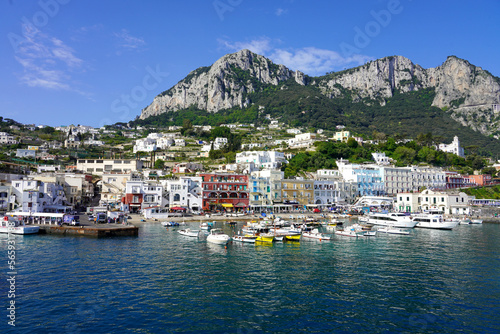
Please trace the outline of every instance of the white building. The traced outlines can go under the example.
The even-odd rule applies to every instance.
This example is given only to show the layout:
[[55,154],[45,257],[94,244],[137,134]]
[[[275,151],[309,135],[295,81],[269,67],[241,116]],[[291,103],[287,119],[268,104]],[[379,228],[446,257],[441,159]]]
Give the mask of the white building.
[[428,210],[438,210],[443,212],[446,214],[458,214],[456,215],[471,214],[470,209],[469,202],[475,198],[461,192],[449,193],[441,192],[437,192],[430,189],[426,189],[420,193],[398,193],[396,197],[395,209],[405,212],[422,212]]
[[166,191],[166,195],[168,198],[168,204],[170,208],[177,207],[188,208],[190,211],[197,212],[201,210],[203,201],[202,194],[202,177],[181,177],[177,180],[163,180],[162,183]]
[[79,159],[77,162],[77,169],[86,173],[98,175],[102,175],[104,173],[109,173],[113,172],[118,173],[126,173],[138,171],[142,170],[143,165],[141,160],[132,160],[110,159]]
[[0,144],[4,144],[9,145],[17,144],[18,142],[13,135],[11,135],[5,132],[0,132]]
[[375,152],[373,154],[372,152],[372,157],[373,157],[376,164],[379,165],[389,165],[390,163],[389,157],[386,156],[384,152],[381,153]]
[[280,168],[282,164],[287,162],[283,152],[273,151],[244,151],[246,152],[236,153],[236,163],[245,163],[252,162],[258,167],[265,169],[275,169]]
[[303,134],[298,134],[293,138],[289,139],[287,142],[290,148],[303,148],[312,146],[312,145],[316,140],[316,134],[314,133],[301,133]]
[[29,180],[12,180],[11,197],[10,201],[15,211],[20,212],[64,212],[69,209],[66,203],[66,198],[63,186],[56,183],[48,183],[37,180],[27,179]]
[[458,136],[455,136],[452,143],[450,144],[439,144],[439,150],[449,153],[452,153],[458,156],[465,158],[464,149],[460,146],[460,142],[459,141]]
[[156,151],[157,148],[156,143],[156,139],[148,138],[144,138],[136,140],[135,144],[133,148],[133,153],[142,152],[151,152]]

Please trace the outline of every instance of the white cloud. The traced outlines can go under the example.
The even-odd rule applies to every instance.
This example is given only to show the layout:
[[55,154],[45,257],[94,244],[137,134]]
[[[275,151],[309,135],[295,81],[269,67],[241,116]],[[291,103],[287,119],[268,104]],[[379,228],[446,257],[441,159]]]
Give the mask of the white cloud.
[[288,12],[287,11],[287,10],[281,8],[277,8],[279,9],[276,9],[275,14],[276,16],[280,16]]
[[74,50],[62,41],[54,37],[49,36],[37,30],[30,30],[29,27],[24,27],[24,37],[19,43],[17,48],[15,58],[23,68],[23,74],[20,76],[21,82],[31,87],[41,87],[49,89],[58,89],[78,91],[72,88],[70,72],[81,68],[83,61],[76,56]]
[[218,43],[222,46],[223,49],[234,51],[238,51],[243,49],[247,49],[253,52],[261,55],[265,54],[272,49],[271,42],[269,38],[265,37],[258,39],[247,42],[231,42],[227,40],[223,39],[218,39]]
[[118,45],[123,48],[131,50],[136,49],[145,45],[147,44],[144,40],[144,39],[132,36],[126,29],[122,29],[119,33],[114,33],[114,35],[118,40]]
[[313,47],[307,47],[296,49],[288,48],[286,49],[274,47],[273,42],[270,38],[264,37],[246,42],[233,42],[222,39],[217,40],[222,48],[232,52],[244,49],[248,49],[255,53],[262,55],[270,59],[277,64],[282,64],[293,70],[298,70],[310,75],[323,75],[328,72],[341,70],[347,67],[353,67],[361,65],[372,59],[371,57],[364,55],[357,54],[346,57],[335,51]]

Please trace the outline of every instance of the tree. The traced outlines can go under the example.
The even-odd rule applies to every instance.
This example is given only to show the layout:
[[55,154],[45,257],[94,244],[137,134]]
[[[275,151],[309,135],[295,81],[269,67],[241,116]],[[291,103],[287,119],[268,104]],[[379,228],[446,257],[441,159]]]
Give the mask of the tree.
[[350,137],[347,141],[347,145],[349,148],[356,149],[358,147],[358,143],[354,138]]
[[165,161],[161,159],[157,159],[155,162],[154,167],[156,169],[164,169],[165,165]]
[[405,147],[403,146],[399,146],[394,152],[394,157],[395,157],[399,164],[406,165],[411,164],[416,155],[416,151],[410,148]]

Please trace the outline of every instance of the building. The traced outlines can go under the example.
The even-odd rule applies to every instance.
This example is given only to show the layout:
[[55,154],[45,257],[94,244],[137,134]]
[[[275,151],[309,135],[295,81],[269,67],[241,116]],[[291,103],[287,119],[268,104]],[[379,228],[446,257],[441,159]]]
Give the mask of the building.
[[208,211],[222,210],[235,211],[244,211],[248,209],[249,205],[248,175],[232,173],[203,173],[198,175],[202,177],[203,193],[203,210]]
[[177,207],[186,208],[194,212],[198,212],[202,209],[203,203],[202,177],[181,177],[176,180],[166,180],[162,181],[165,190],[169,208],[173,208]]
[[384,185],[381,171],[378,166],[351,164],[342,159],[337,161],[337,165],[344,180],[353,183],[357,183],[357,196],[383,196],[386,192]]
[[101,191],[100,206],[115,206],[121,202],[123,195],[126,191],[126,185],[128,180],[129,182],[132,178],[132,173],[104,173],[100,182]]
[[249,204],[251,209],[257,212],[271,210],[274,205],[282,202],[281,193],[281,180],[283,180],[284,172],[277,170],[264,170],[262,171],[256,171],[252,172],[249,178],[248,189],[249,187]]
[[15,138],[15,137],[5,132],[0,132],[0,144],[10,145],[17,144],[18,142]]
[[470,175],[464,176],[464,180],[469,184],[471,185],[484,186],[489,185],[493,182],[492,181],[491,175],[487,174],[483,174],[479,175]]
[[373,157],[376,164],[379,165],[389,165],[390,163],[389,157],[386,156],[384,152],[381,153],[375,152],[373,154],[372,152],[372,157]]
[[128,173],[132,172],[141,171],[143,167],[143,164],[141,160],[132,160],[110,159],[79,159],[77,162],[77,169],[86,173],[100,175],[113,172],[116,173]]
[[401,193],[397,194],[396,199],[395,206],[397,210],[405,212],[423,212],[427,210],[438,210],[443,212],[446,214],[458,214],[456,215],[471,214],[470,209],[469,202],[474,199],[474,197],[470,197],[466,194],[462,192],[454,192],[454,193],[434,191],[430,189],[426,189],[420,193]]
[[167,206],[167,201],[163,195],[163,186],[152,182],[148,182],[140,180],[132,180],[126,182],[125,196],[122,199],[122,210],[131,212],[132,213],[136,213],[144,209],[154,207],[163,208]]
[[11,198],[9,202],[12,204],[12,209],[17,212],[65,212],[72,208],[68,206],[63,186],[52,182],[43,182],[38,180],[28,179],[24,179],[22,180],[16,180],[12,181],[11,194]]
[[445,144],[443,143],[438,145],[439,150],[449,153],[452,153],[458,156],[465,158],[464,149],[460,146],[460,142],[458,138],[458,136],[455,136],[452,143],[450,144]]
[[27,158],[36,158],[36,150],[26,149],[17,149],[16,153],[16,157]]
[[246,152],[236,153],[236,163],[245,163],[252,162],[258,167],[265,169],[276,169],[280,168],[282,164],[287,162],[283,152],[271,151],[244,151]]
[[351,203],[354,203],[358,192],[358,186],[356,182],[344,180],[339,170],[329,169],[322,169],[317,171],[315,178],[315,204],[326,206],[330,206],[329,203],[335,203],[335,205],[343,205]]
[[172,169],[172,173],[176,174],[181,173],[181,174],[188,173],[194,173],[197,171],[203,171],[204,169],[203,165],[198,163],[184,162],[182,163],[177,163]]
[[303,134],[298,134],[293,138],[289,139],[287,142],[289,147],[292,148],[306,148],[312,146],[313,144],[316,140],[316,134],[314,133],[301,133]]
[[336,131],[333,137],[333,140],[338,141],[347,142],[347,141],[350,137],[351,136],[349,131],[338,131],[337,133]]
[[142,152],[151,152],[156,151],[157,147],[156,145],[157,141],[156,139],[151,138],[147,137],[149,138],[144,138],[136,140],[135,144],[133,148],[133,153]]
[[300,179],[285,179],[281,181],[281,194],[282,200],[284,204],[294,204],[298,207],[303,207],[314,204],[314,180]]

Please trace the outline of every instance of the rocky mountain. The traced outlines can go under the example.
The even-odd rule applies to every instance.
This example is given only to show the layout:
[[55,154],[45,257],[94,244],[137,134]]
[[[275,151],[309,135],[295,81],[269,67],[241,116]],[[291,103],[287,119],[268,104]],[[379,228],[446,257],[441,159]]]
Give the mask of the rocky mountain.
[[396,94],[404,94],[432,88],[435,93],[431,104],[447,113],[456,121],[486,135],[500,135],[500,116],[493,110],[492,105],[500,103],[500,79],[460,58],[451,55],[440,67],[425,69],[402,56],[392,56],[372,61],[364,65],[343,71],[330,73],[320,77],[309,77],[298,71],[293,71],[282,65],[278,65],[266,58],[246,50],[241,51],[226,55],[215,62],[212,66],[199,68],[193,71],[173,87],[157,96],[150,105],[143,109],[139,119],[144,119],[167,112],[182,110],[191,107],[212,112],[238,107],[243,108],[252,105],[251,94],[263,90],[267,87],[280,85],[291,79],[300,85],[313,89],[329,99],[349,98],[353,103],[362,102],[368,106],[376,104],[383,106]]
[[243,50],[222,57],[209,67],[201,67],[191,72],[182,80],[173,87],[157,96],[149,106],[143,110],[140,118],[142,119],[169,111],[179,110],[194,106],[202,110],[213,112],[238,106],[242,108],[247,106],[252,102],[247,99],[247,94],[254,92],[260,85],[276,85],[294,76],[299,83],[304,84],[304,77],[303,73],[291,71],[283,65],[276,65],[267,58],[253,53],[248,50]]

